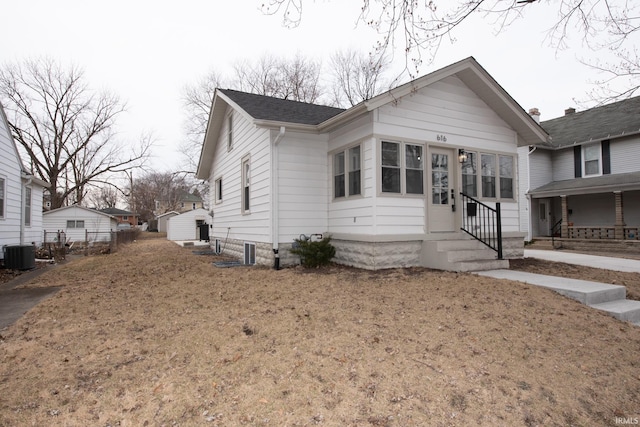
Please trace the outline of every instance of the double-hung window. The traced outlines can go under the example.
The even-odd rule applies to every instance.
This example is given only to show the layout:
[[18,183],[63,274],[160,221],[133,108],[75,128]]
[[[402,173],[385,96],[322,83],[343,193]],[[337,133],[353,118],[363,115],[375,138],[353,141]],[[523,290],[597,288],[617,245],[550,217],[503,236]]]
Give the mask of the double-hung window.
[[477,197],[478,193],[477,172],[477,153],[473,152],[466,152],[466,158],[462,164],[462,192],[467,195],[473,197]]
[[405,185],[407,194],[423,194],[424,190],[424,186],[423,184],[424,180],[423,153],[422,154],[423,147],[419,145],[405,144]]
[[383,193],[412,194],[424,194],[424,147],[421,145],[406,143],[382,141],[381,146],[381,189]]
[[222,202],[222,179],[221,177],[215,180],[215,203],[219,203]]
[[67,228],[84,228],[85,226],[84,220],[67,220]]
[[391,193],[401,193],[401,170],[400,143],[383,141],[381,145],[382,157],[382,192]]
[[496,198],[496,156],[491,154],[486,154],[482,153],[480,156],[481,160],[481,177],[482,197],[487,198]]
[[348,196],[361,195],[361,148],[359,145],[333,155],[333,170],[334,198],[338,198]]
[[582,147],[583,153],[583,164],[584,176],[597,176],[602,174],[601,163],[601,148],[600,143],[585,145]]
[[242,181],[242,213],[250,213],[250,159],[247,157],[242,160],[241,183]]
[[32,199],[32,189],[29,187],[25,187],[25,191],[24,220],[24,225],[27,226],[31,226],[31,221]]
[[498,156],[499,162],[499,181],[500,199],[513,199],[514,197],[513,183],[514,161],[513,156],[500,155]]

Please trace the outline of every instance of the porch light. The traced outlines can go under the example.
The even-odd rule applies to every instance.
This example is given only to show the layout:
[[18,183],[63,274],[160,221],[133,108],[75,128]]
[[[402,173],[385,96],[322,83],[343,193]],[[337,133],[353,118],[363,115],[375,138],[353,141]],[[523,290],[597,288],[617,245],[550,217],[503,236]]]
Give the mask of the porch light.
[[467,153],[461,148],[460,150],[459,148],[458,159],[460,163],[464,163],[467,159]]

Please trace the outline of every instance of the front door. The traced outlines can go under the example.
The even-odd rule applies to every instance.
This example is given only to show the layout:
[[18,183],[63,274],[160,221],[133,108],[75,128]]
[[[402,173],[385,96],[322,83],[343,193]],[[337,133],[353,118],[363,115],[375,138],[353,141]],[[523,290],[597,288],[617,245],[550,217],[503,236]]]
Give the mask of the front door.
[[456,231],[456,208],[455,204],[457,199],[456,187],[455,154],[452,149],[430,147],[429,168],[430,168],[429,183],[429,191],[427,195],[428,219],[428,226],[429,232],[452,232]]
[[538,204],[538,232],[540,236],[551,236],[550,223],[550,219],[551,211],[550,213],[551,205],[551,199],[539,199]]

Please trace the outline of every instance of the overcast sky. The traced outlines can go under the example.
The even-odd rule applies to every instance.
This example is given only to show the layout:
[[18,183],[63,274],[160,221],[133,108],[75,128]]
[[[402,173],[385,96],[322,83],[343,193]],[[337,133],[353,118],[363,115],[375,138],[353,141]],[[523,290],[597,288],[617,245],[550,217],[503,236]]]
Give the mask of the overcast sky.
[[[255,59],[266,53],[293,56],[296,52],[327,63],[331,54],[340,49],[355,48],[369,52],[379,36],[362,24],[355,24],[363,0],[305,0],[301,26],[294,29],[283,28],[280,16],[265,16],[259,11],[260,0],[114,0],[107,2],[84,0],[19,0],[5,3],[2,7],[2,44],[0,51],[0,62],[17,62],[29,57],[49,56],[64,63],[72,62],[83,68],[90,87],[111,89],[127,102],[128,111],[119,118],[118,125],[122,137],[135,143],[143,132],[153,131],[159,148],[153,165],[167,171],[178,169],[179,157],[175,149],[184,138],[182,98],[185,85],[194,83],[213,70],[230,76],[234,62],[245,59]],[[580,57],[594,57],[593,52],[582,48],[579,39],[572,40],[571,49],[558,52],[544,44],[545,31],[554,21],[556,11],[542,4],[534,4],[527,16],[497,36],[490,20],[477,19],[457,35],[456,44],[443,43],[436,61],[420,70],[420,76],[472,55],[524,109],[539,107],[543,120],[562,116],[566,107],[580,107],[574,100],[586,100],[593,81],[603,77],[579,62]],[[394,57],[394,70],[402,70],[405,57],[400,54]]]

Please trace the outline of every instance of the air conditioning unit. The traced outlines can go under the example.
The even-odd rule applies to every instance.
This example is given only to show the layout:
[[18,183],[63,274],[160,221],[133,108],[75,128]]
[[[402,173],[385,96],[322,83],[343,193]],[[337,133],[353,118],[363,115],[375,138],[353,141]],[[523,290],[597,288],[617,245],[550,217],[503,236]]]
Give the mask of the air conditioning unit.
[[21,270],[27,270],[35,268],[35,245],[12,245],[10,246],[4,246],[4,267],[8,269]]

